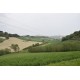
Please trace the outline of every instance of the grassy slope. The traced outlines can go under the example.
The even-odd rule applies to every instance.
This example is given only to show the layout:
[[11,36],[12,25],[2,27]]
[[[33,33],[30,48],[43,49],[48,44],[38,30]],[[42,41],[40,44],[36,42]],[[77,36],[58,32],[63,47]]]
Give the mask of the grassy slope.
[[[75,63],[77,63],[76,60],[77,62],[79,58],[79,62],[80,60],[79,57],[80,59],[80,51],[76,51],[74,52],[51,52],[45,53],[47,52],[41,53],[27,53],[29,52],[25,53],[26,52],[20,53],[15,53],[2,56],[0,56],[0,65],[5,65],[3,66],[7,65],[10,66],[8,65],[21,66],[28,66],[26,65],[30,66],[34,66],[45,65],[50,65],[48,64],[52,63],[52,66],[54,62],[56,66],[58,62],[59,64],[60,65],[59,61],[60,63],[61,61],[61,65],[64,61],[68,62],[65,64],[68,64],[69,62],[69,65],[80,65],[80,62],[77,64]],[[71,62],[72,60],[74,64],[70,64],[70,60]],[[75,59],[76,61],[73,60]],[[64,63],[63,65],[65,65]]]

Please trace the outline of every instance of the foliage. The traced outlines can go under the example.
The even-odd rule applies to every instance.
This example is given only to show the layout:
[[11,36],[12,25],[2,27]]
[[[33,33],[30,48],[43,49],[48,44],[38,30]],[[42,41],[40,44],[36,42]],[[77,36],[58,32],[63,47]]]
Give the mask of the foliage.
[[0,57],[2,55],[9,54],[11,52],[10,49],[7,48],[3,50],[0,50]]
[[28,48],[30,49],[27,51],[32,52],[57,52],[70,51],[80,51],[80,41],[68,40],[70,41],[66,41],[59,43],[55,44],[51,44],[44,46],[40,46]]
[[6,39],[0,38],[0,43],[4,41]]
[[80,31],[76,31],[72,34],[68,35],[67,36],[62,38],[62,41],[71,40],[80,40]]
[[8,37],[21,37],[17,34],[11,34],[6,32],[0,31],[0,36],[5,37],[8,39],[10,38]]
[[13,44],[10,46],[15,52],[19,52],[19,48],[18,44]]

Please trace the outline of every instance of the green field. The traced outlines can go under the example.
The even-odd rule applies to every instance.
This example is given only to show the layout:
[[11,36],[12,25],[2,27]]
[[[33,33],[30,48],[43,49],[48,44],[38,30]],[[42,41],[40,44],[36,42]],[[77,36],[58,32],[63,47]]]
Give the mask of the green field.
[[28,37],[23,36],[18,38],[20,39],[28,41],[34,41],[41,42],[54,43],[58,43],[62,40],[59,39],[56,39],[48,37],[35,37],[37,36],[31,37],[32,36]]
[[63,61],[56,63],[52,63],[48,65],[51,66],[80,66],[80,58],[76,59],[74,59],[67,61]]
[[77,65],[75,66],[80,65],[80,51],[72,51],[70,52],[51,52],[37,53],[22,52],[18,53],[13,53],[1,56],[0,57],[0,66],[44,66],[51,65],[49,66],[53,65],[51,66],[55,65],[53,66],[59,65],[66,66],[67,65],[72,66],[73,64],[73,66]]

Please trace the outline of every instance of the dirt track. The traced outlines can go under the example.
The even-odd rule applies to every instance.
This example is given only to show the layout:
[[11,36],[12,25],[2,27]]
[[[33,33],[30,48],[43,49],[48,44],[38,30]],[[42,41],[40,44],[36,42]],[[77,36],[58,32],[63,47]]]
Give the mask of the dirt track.
[[28,41],[26,41],[13,37],[9,38],[10,39],[3,41],[5,42],[0,43],[0,50],[2,49],[9,48],[7,49],[11,49],[11,51],[14,51],[10,48],[11,44],[18,44],[20,48],[20,50],[21,50],[32,45],[32,44],[36,44],[37,43],[41,44],[41,42]]

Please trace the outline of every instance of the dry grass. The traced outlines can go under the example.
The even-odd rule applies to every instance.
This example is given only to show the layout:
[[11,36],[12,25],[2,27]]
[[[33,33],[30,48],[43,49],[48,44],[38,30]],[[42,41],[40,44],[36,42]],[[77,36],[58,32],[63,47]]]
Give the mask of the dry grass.
[[18,44],[20,48],[20,50],[21,50],[32,45],[32,44],[36,44],[37,43],[41,44],[43,42],[38,42],[30,41],[26,41],[13,37],[8,38],[10,39],[3,41],[5,42],[0,43],[0,50],[3,49],[7,48],[10,49],[12,50],[10,51],[14,51],[10,48],[11,44]]

